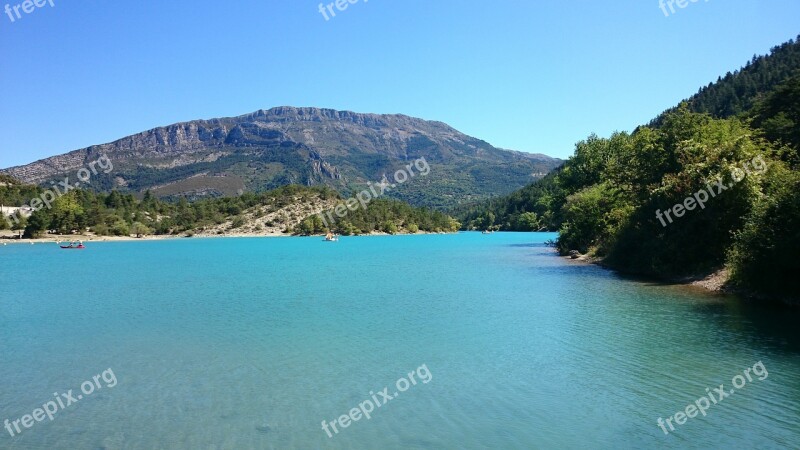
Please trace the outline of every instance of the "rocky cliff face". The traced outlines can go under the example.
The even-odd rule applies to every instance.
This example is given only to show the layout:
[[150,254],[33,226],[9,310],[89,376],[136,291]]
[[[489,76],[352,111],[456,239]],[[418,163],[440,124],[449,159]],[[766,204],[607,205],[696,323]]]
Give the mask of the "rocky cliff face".
[[28,183],[45,183],[60,176],[72,174],[104,154],[114,162],[114,173],[97,175],[91,185],[100,190],[117,189],[133,191],[153,190],[157,195],[170,196],[199,192],[221,195],[235,194],[241,188],[258,191],[292,183],[311,185],[326,184],[347,193],[369,182],[375,182],[416,159],[424,157],[431,167],[431,173],[415,187],[410,184],[390,194],[417,204],[441,207],[509,192],[526,184],[556,167],[561,161],[549,157],[499,149],[462,133],[443,123],[398,115],[365,114],[316,108],[277,107],[237,117],[186,122],[150,130],[109,143],[78,150],[25,165],[0,171]]

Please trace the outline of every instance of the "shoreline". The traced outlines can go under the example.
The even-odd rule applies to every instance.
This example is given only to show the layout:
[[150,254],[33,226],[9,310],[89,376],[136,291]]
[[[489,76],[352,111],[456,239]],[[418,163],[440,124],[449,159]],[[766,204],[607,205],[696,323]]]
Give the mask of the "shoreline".
[[[730,275],[728,268],[722,268],[707,274],[681,277],[667,277],[652,275],[626,273],[605,264],[603,258],[590,256],[585,254],[561,255],[554,250],[555,255],[568,262],[595,265],[628,278],[659,283],[665,285],[674,285],[701,290],[707,293],[723,295],[734,295],[752,301],[765,302],[791,308],[800,308],[800,301],[784,298],[777,298],[732,287],[728,283]],[[280,232],[219,234],[148,235],[143,237],[123,236],[69,235],[54,235],[32,239],[18,239],[16,234],[6,234],[0,234],[0,247],[10,245],[62,244],[79,241],[86,243],[115,242],[135,242],[189,239],[259,238],[323,237],[324,234],[305,236],[287,234]],[[460,232],[426,232],[387,234],[381,231],[345,237],[403,236],[447,234],[457,234]]]
[[[0,246],[18,244],[40,244],[67,243],[75,241],[82,241],[86,243],[111,242],[135,242],[190,239],[213,239],[236,238],[279,238],[302,237],[324,237],[324,234],[304,236],[275,232],[277,233],[247,233],[213,234],[148,235],[143,237],[123,236],[70,235],[52,235],[31,239],[27,238],[17,239],[16,235],[0,234]],[[345,237],[395,236],[427,235],[444,234],[458,234],[456,233],[438,233],[432,232],[400,233],[392,234],[381,232],[373,232],[369,233]]]
[[762,304],[774,305],[796,309],[800,308],[800,303],[787,298],[777,298],[758,293],[736,288],[728,284],[730,273],[728,268],[723,267],[705,275],[699,275],[679,277],[664,277],[653,275],[633,274],[624,272],[605,264],[603,258],[580,255],[576,257],[569,255],[560,255],[556,252],[559,257],[573,263],[579,263],[595,265],[623,276],[644,281],[656,282],[665,285],[672,285],[701,290],[707,293],[722,295],[733,295],[749,301],[756,301]]
[[585,254],[575,257],[568,255],[557,255],[561,258],[571,262],[579,262],[598,266],[606,270],[612,271],[624,276],[632,278],[657,282],[667,285],[679,285],[698,288],[709,292],[723,294],[739,294],[726,286],[729,276],[729,271],[725,268],[717,270],[707,275],[703,276],[698,275],[682,277],[662,277],[654,275],[633,274],[624,272],[605,264],[603,258],[590,256]]

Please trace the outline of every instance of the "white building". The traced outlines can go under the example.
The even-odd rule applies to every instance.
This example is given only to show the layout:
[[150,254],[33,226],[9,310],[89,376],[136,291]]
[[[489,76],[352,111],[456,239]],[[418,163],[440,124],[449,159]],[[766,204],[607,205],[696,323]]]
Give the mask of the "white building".
[[0,213],[3,217],[7,218],[13,225],[13,216],[19,211],[23,217],[29,217],[33,214],[33,209],[29,207],[10,207],[0,206]]

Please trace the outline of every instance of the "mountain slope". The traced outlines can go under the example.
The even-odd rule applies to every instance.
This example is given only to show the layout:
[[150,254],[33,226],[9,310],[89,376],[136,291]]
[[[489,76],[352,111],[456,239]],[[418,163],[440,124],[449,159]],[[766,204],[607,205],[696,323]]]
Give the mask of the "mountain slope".
[[107,144],[94,146],[2,171],[25,182],[42,184],[77,171],[105,153],[113,161],[114,169],[110,174],[99,174],[91,180],[93,188],[106,191],[115,188],[123,191],[142,192],[149,190],[160,197],[181,196],[198,197],[232,195],[243,190],[262,191],[289,184],[328,185],[347,195],[363,188],[370,182],[378,183],[385,174],[390,180],[395,171],[419,158],[425,158],[431,169],[429,176],[416,178],[392,191],[389,195],[419,205],[442,208],[510,192],[544,175],[560,164],[560,160],[544,156],[498,149],[483,141],[466,135],[441,122],[427,121],[402,115],[365,114],[316,108],[279,107],[237,117],[186,122],[147,131]]
[[[727,118],[750,111],[758,101],[790,77],[800,74],[800,36],[795,40],[791,40],[781,45],[772,48],[769,55],[754,56],[748,64],[733,73],[729,72],[723,77],[719,77],[717,81],[702,88],[694,95],[686,100],[690,111],[700,113],[707,113],[716,118]],[[651,122],[650,126],[657,126],[663,123],[666,114],[676,111],[676,107],[667,111]]]
[[[708,85],[680,105],[668,110],[652,121],[649,128],[663,127],[667,117],[683,108],[684,112],[705,113],[714,118],[722,119],[737,116],[746,119],[753,119],[752,126],[765,133],[765,137],[777,145],[787,145],[793,148],[793,154],[782,157],[789,162],[797,165],[800,148],[800,112],[796,102],[800,96],[800,37],[772,48],[770,55],[756,56],[740,70],[719,78],[717,82]],[[559,174],[556,170],[548,176],[510,194],[505,196],[460,207],[454,210],[465,227],[483,229],[491,227],[516,231],[544,228],[555,231],[561,227],[563,220],[561,209],[570,193],[559,181]],[[524,213],[535,213],[538,221],[534,224],[530,215],[521,220]],[[597,167],[586,169],[590,176],[598,176]],[[577,165],[573,156],[564,166]],[[597,136],[590,136],[589,141],[597,140]],[[637,132],[648,128],[643,126]]]
[[[41,208],[21,219],[12,215],[18,208],[4,208],[0,217],[0,230],[24,228],[24,236],[36,238],[47,236],[53,230],[60,235],[82,234],[89,229],[94,236],[189,235],[205,236],[234,235],[244,236],[324,233],[328,231],[318,215],[332,209],[346,200],[335,191],[326,187],[309,187],[290,185],[257,194],[247,193],[233,197],[203,199],[190,203],[184,199],[177,202],[164,202],[146,193],[140,201],[131,194],[122,194],[116,191],[106,194],[79,189],[73,190],[53,201],[52,208]],[[378,232],[401,233],[456,231],[461,224],[445,214],[425,208],[415,208],[399,200],[377,199],[356,211],[349,211],[345,220],[332,229],[348,235]],[[42,195],[45,189],[41,186],[0,184],[0,199],[11,199],[11,206],[20,206],[29,199]],[[18,196],[20,187],[26,190],[28,198]]]
[[[560,232],[556,245],[562,254],[583,253],[602,258],[606,266],[626,272],[665,278],[702,277],[710,273],[729,274],[728,285],[758,296],[800,304],[800,263],[795,256],[800,249],[800,111],[800,76],[792,76],[800,67],[800,59],[791,60],[779,55],[779,64],[767,57],[757,59],[764,65],[775,67],[775,71],[761,74],[775,83],[752,99],[753,103],[727,118],[715,118],[713,114],[693,112],[689,102],[664,115],[655,127],[640,127],[633,133],[615,133],[607,139],[593,135],[576,145],[575,154],[560,168],[543,179],[512,194],[469,208],[460,208],[460,218],[467,228],[494,228],[524,231],[546,229]],[[734,98],[725,95],[724,103]]]

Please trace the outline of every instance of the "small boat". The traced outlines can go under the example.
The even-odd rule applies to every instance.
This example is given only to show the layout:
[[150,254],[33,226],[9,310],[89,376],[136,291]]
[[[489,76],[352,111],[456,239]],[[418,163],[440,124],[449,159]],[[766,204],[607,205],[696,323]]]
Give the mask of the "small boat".
[[85,249],[85,247],[81,240],[76,242],[70,242],[70,244],[65,246],[66,245],[60,245],[61,250],[62,249]]
[[337,242],[338,240],[338,235],[333,234],[330,232],[328,232],[324,240],[327,242]]

